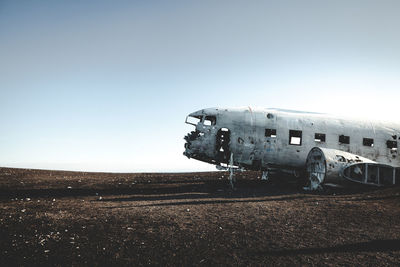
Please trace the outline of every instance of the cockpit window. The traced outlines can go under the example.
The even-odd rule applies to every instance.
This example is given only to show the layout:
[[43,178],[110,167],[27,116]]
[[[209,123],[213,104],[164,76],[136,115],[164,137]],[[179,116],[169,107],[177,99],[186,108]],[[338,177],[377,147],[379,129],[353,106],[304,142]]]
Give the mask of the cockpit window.
[[214,116],[205,116],[204,123],[204,125],[208,126],[215,125],[216,123],[216,117]]
[[188,116],[186,119],[186,123],[189,124],[196,126],[201,120],[202,118],[202,116]]

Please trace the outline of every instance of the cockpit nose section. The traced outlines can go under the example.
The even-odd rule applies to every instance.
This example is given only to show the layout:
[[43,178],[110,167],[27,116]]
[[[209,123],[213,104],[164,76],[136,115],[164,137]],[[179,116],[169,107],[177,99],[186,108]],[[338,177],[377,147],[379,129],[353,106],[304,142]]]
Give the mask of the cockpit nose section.
[[203,161],[213,163],[215,162],[215,157],[216,135],[217,131],[216,127],[217,121],[217,116],[213,114],[209,114],[203,110],[199,110],[201,111],[194,112],[188,115],[185,122],[187,124],[195,126],[195,129],[186,135],[184,138],[186,142],[184,146],[185,146],[185,150],[183,154],[189,158],[194,158]]

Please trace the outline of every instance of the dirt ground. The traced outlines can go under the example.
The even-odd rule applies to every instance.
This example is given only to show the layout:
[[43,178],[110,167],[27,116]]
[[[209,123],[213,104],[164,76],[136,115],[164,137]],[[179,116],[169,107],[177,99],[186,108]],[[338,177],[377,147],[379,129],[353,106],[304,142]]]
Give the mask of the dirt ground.
[[65,265],[131,265],[166,265],[170,266],[203,265],[329,265],[393,266],[400,264],[400,187],[382,188],[359,186],[351,186],[344,188],[329,188],[322,192],[306,192],[292,179],[283,175],[277,175],[267,182],[259,180],[259,173],[245,172],[238,175],[237,189],[233,191],[229,189],[226,172],[196,173],[160,173],[154,174],[94,173],[0,168],[0,246],[1,250],[0,261],[2,266]]

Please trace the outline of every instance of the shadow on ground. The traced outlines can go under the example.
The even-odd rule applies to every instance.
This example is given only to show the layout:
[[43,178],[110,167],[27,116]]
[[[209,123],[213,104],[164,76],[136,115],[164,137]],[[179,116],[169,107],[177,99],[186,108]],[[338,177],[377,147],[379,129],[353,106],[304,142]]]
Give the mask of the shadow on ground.
[[396,251],[400,251],[400,239],[387,239],[385,240],[374,240],[366,242],[362,242],[350,244],[339,245],[330,247],[322,248],[310,248],[294,249],[274,251],[265,251],[261,252],[269,255],[280,256],[305,255],[315,254],[338,253],[345,253],[368,252],[379,252]]

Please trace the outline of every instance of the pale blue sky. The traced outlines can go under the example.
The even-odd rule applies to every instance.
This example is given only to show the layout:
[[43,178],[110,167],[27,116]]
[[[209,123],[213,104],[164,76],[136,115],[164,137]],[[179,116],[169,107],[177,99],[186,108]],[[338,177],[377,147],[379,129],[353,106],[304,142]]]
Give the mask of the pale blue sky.
[[187,114],[201,108],[217,106],[244,106],[273,107],[323,112],[341,115],[363,116],[375,119],[398,120],[400,93],[400,1],[95,1],[2,1],[0,3],[0,166],[105,171],[181,171],[214,170],[212,166],[183,157],[183,136],[192,129],[183,123]]

